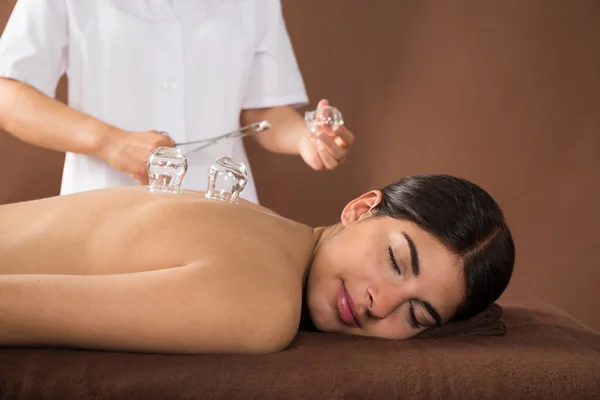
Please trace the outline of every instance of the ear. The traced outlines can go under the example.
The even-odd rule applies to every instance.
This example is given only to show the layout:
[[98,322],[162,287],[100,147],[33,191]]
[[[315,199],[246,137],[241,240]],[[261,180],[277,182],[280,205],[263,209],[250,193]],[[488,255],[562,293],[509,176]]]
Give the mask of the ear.
[[346,227],[365,218],[372,216],[371,210],[382,202],[382,193],[378,190],[372,190],[349,202],[342,211],[341,220],[342,225]]

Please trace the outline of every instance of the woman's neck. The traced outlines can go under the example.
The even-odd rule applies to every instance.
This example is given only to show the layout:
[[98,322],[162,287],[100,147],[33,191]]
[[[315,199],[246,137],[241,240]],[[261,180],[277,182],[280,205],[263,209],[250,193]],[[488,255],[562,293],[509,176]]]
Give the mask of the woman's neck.
[[309,275],[314,257],[319,250],[321,246],[343,229],[341,223],[324,227],[318,227],[313,229],[313,239],[314,244],[311,256],[303,278],[302,304],[301,313],[301,317],[299,329],[301,331],[317,331],[317,329],[312,322],[306,296],[308,275]]
[[306,285],[307,279],[311,269],[312,263],[316,254],[320,249],[321,246],[338,233],[343,229],[342,223],[336,223],[338,224],[322,227],[318,227],[313,229],[313,243],[314,243],[311,255],[306,269],[303,278],[303,287],[307,286]]

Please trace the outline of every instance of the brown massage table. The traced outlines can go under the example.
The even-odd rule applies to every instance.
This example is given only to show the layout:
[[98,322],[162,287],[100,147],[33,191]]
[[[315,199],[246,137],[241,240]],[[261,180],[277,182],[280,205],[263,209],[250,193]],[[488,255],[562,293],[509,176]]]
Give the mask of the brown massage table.
[[226,399],[539,399],[600,399],[600,335],[587,329],[565,314],[546,306],[532,308],[505,306],[487,312],[487,319],[450,326],[412,340],[393,341],[302,331],[287,351],[261,356],[235,356],[229,355],[183,356],[117,353],[56,349],[0,349],[0,394],[3,399]]

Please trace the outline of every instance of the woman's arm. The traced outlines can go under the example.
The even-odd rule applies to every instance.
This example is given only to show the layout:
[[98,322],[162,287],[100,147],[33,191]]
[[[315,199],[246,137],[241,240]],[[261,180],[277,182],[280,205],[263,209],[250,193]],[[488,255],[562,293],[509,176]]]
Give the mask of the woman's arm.
[[300,151],[299,147],[300,139],[307,134],[306,124],[303,117],[295,110],[288,106],[255,109],[242,110],[241,119],[242,125],[246,125],[264,120],[270,121],[271,129],[254,136],[261,146],[270,151],[275,153],[297,155]]
[[[305,120],[290,106],[243,110],[241,114],[241,123],[245,125],[267,119],[271,124],[271,129],[254,136],[261,146],[272,152],[283,154],[300,154],[303,160],[312,168],[316,170],[333,169],[343,162],[354,141],[354,135],[343,126],[339,126],[332,130],[324,131],[318,135],[318,140],[310,140]],[[318,108],[330,104],[325,100],[320,100]]]
[[108,143],[109,139],[117,133],[116,128],[90,116],[70,108],[59,101],[49,97],[28,85],[8,78],[0,78],[0,128],[20,139],[30,144],[61,152],[72,152],[100,156]]
[[202,353],[267,353],[284,349],[294,337],[298,323],[294,299],[284,296],[278,297],[275,290],[253,284],[262,281],[249,279],[247,274],[233,276],[220,273],[218,268],[204,268],[199,265],[189,265],[169,269],[130,274],[94,276],[50,275],[0,275],[0,346],[47,346],[72,347],[118,351],[197,354]]
[[154,131],[130,132],[124,131],[81,112],[77,111],[54,99],[49,97],[28,85],[11,79],[0,78],[0,128],[30,144],[61,152],[71,152],[91,155],[101,158],[114,168],[124,172],[143,183],[147,183],[146,161],[150,153],[159,146],[173,146],[174,142],[171,138]]
[[147,182],[146,162],[149,155],[157,146],[174,146],[172,139],[153,131],[127,132],[112,126],[91,116],[70,108],[53,98],[57,84],[69,64],[69,8],[65,0],[26,1],[20,0],[16,4],[0,39],[0,103],[0,128],[28,143],[56,151],[78,153],[96,156],[107,162],[111,167],[124,172],[143,183]]
[[53,98],[57,83],[66,70],[69,63],[69,12],[65,0],[46,0],[41,2],[20,0],[16,3],[0,40],[0,102],[0,128],[28,143],[61,152],[70,151],[78,153],[98,155],[107,136],[114,128],[96,119],[70,108]]
[[65,72],[69,63],[69,16],[68,7],[65,0],[47,0],[40,2],[20,0],[16,3],[0,40],[0,102],[0,128],[28,143],[62,152],[69,151],[86,154],[98,155],[107,135],[114,128],[98,120],[70,108],[53,98],[59,79]]

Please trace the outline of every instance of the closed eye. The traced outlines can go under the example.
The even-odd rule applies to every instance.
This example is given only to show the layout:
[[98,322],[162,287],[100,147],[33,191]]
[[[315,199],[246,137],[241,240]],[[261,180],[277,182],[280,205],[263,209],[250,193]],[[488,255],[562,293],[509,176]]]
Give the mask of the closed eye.
[[391,246],[388,247],[389,256],[391,263],[393,267],[397,272],[397,273],[401,275],[402,273],[402,272],[397,263],[394,256]]
[[412,301],[409,301],[409,309],[411,324],[415,329],[420,329],[423,325],[420,323],[418,321],[416,317],[414,307]]

